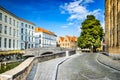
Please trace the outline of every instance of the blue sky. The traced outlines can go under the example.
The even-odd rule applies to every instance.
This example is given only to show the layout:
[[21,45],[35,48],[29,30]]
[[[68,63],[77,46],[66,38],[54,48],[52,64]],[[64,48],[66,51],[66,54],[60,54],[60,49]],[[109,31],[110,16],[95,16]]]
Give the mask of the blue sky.
[[23,18],[36,24],[36,25],[51,31],[55,33],[56,35],[61,36],[69,35],[73,36],[79,36],[80,34],[80,32],[81,22],[85,19],[86,15],[91,14],[95,15],[97,19],[99,19],[101,22],[101,24],[104,28],[104,0],[0,0],[0,5],[2,6],[8,10],[15,14],[19,17]]

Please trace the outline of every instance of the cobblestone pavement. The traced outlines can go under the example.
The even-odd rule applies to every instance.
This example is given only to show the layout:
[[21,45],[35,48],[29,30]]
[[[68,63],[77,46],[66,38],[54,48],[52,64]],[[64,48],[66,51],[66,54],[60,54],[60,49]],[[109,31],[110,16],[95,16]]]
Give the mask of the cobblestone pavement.
[[79,56],[79,55],[75,57],[71,58],[60,65],[59,68],[57,78],[57,80],[120,80],[120,72],[115,70],[103,65],[98,62],[97,63],[96,56],[97,58],[97,53],[95,54],[89,53],[85,53],[83,54]]
[[64,57],[62,58],[53,59],[51,60],[39,63],[38,64],[36,72],[34,79],[35,80],[52,80],[52,77],[53,75],[57,64],[67,58]]

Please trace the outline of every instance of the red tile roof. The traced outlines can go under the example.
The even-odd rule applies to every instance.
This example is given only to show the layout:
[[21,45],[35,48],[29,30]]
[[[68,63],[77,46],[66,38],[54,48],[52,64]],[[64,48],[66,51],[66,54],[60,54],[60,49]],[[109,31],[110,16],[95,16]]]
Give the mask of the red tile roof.
[[59,37],[60,40],[63,41],[66,39],[70,40],[68,41],[76,42],[77,41],[77,37],[73,36],[68,36],[68,35],[64,37]]
[[46,33],[51,35],[56,36],[53,32],[47,30],[39,27],[37,27],[36,29],[35,27],[35,32],[41,32]]

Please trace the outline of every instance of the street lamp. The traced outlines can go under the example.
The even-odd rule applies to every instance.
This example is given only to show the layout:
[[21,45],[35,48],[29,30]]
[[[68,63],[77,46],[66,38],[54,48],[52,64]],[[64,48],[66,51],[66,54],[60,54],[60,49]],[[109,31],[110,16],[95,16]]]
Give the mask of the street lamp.
[[28,45],[28,41],[25,41],[25,53],[27,53],[26,48],[27,50]]
[[92,54],[93,52],[93,45],[91,46],[92,50]]
[[28,45],[28,41],[25,41],[25,49],[27,49]]

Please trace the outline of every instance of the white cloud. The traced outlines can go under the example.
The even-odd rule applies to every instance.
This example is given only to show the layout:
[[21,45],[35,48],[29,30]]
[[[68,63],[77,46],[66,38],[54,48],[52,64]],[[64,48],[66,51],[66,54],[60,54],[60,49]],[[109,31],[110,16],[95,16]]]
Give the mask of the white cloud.
[[62,26],[63,29],[64,27],[64,29],[69,27],[67,26]]
[[84,2],[85,4],[95,2],[92,0],[85,0]]
[[65,29],[68,28],[74,24],[75,23],[70,22],[64,26],[61,27]]
[[68,23],[69,26],[73,25],[75,23],[70,23],[72,22]]
[[62,28],[68,28],[72,25],[74,27],[79,31],[77,32],[81,32],[80,26],[81,28],[81,22],[85,19],[87,15],[91,15],[92,14],[93,15],[98,19],[102,21],[103,24],[104,22],[103,18],[104,19],[103,15],[104,17],[104,14],[103,14],[101,9],[96,9],[92,11],[91,12],[88,8],[89,3],[93,3],[95,1],[93,0],[74,0],[73,2],[65,3],[64,5],[60,5],[61,13],[64,14],[69,14],[70,15],[67,20],[68,22],[69,23],[65,26],[62,26]]
[[86,15],[91,14],[96,15],[94,16],[98,16],[102,13],[99,12],[102,10],[98,9],[91,11],[90,12],[84,4],[88,5],[86,4],[94,2],[93,0],[74,0],[73,2],[65,3],[65,4],[60,6],[61,10],[62,9],[61,13],[63,13],[63,10],[65,14],[66,13],[70,14],[69,19],[68,17],[68,21],[77,20],[81,20],[85,19]]

